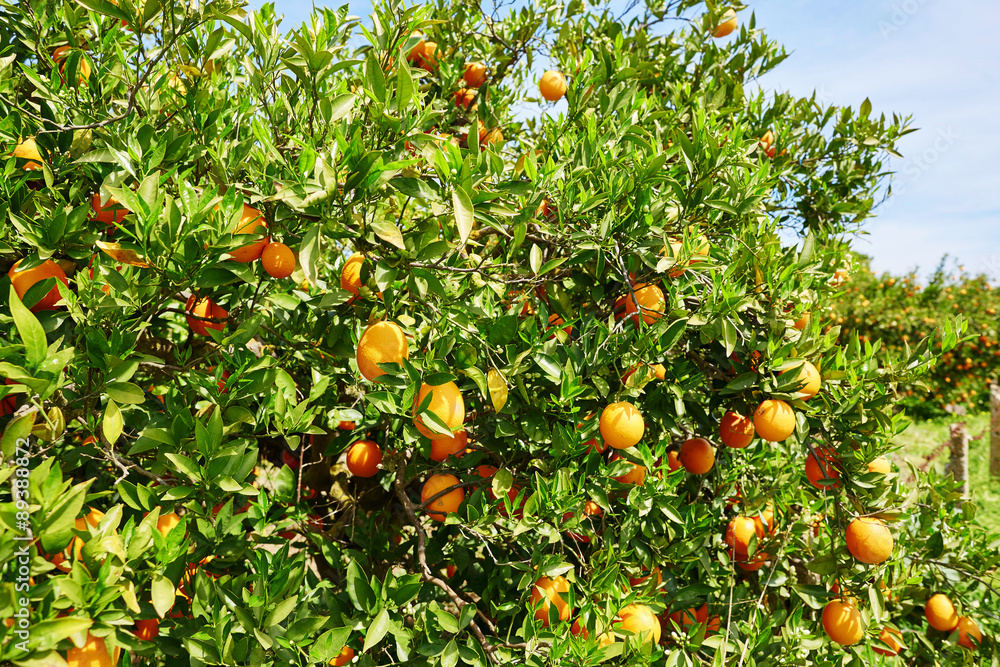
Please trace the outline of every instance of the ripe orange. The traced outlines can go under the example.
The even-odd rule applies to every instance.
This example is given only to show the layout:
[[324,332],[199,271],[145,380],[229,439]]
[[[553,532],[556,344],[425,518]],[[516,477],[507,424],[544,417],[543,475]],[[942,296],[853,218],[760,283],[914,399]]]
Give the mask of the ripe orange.
[[653,364],[651,367],[656,377],[660,382],[665,380],[666,371],[665,367],[661,364]]
[[467,110],[471,108],[477,99],[477,91],[473,88],[461,88],[452,94],[456,107]]
[[196,301],[196,296],[192,293],[186,304],[186,311],[190,314],[185,316],[188,326],[195,335],[209,336],[208,329],[222,331],[225,325],[223,321],[216,322],[203,320],[195,318],[207,318],[223,320],[228,317],[228,311],[217,304],[208,297],[204,297]]
[[[574,621],[570,631],[572,635],[581,637],[585,640],[589,638],[590,634],[587,628],[580,623],[580,619],[579,618]],[[613,634],[609,632],[601,633],[597,638],[597,642],[599,647],[607,646],[615,642],[615,638]]]
[[812,397],[821,389],[821,377],[819,371],[813,364],[808,361],[803,361],[802,363],[794,367],[781,372],[782,375],[789,372],[794,372],[801,382],[798,392],[804,400]]
[[99,193],[95,193],[92,198],[91,203],[94,214],[93,219],[109,225],[120,224],[129,213],[112,195],[104,206],[101,205],[101,198]]
[[709,634],[717,632],[721,629],[721,617],[716,615],[709,618],[706,622],[706,633]]
[[425,510],[430,518],[441,522],[445,521],[446,513],[456,512],[465,498],[464,488],[456,488],[428,503],[429,499],[444,490],[460,484],[459,479],[452,474],[434,474],[426,481],[421,493],[421,504],[425,506]]
[[340,279],[341,289],[348,291],[357,296],[361,286],[361,269],[366,257],[360,253],[354,253],[346,262],[342,270]]
[[725,538],[726,543],[731,547],[734,558],[738,561],[745,560],[748,556],[750,542],[755,535],[760,539],[763,537],[763,531],[759,531],[754,520],[746,516],[738,516],[729,521],[727,528]]
[[[8,276],[18,296],[22,300],[32,286],[49,278],[53,278],[68,287],[68,279],[63,269],[54,260],[48,259],[38,266],[21,271],[17,270],[23,260],[18,260],[8,272]],[[62,298],[57,287],[54,283],[52,287],[30,310],[34,312],[55,309],[55,304]]]
[[874,473],[887,474],[891,473],[891,463],[884,457],[877,457],[868,463],[868,472]]
[[[648,470],[643,466],[635,463],[629,462],[634,467],[630,471],[620,476],[613,478],[621,483],[628,484],[643,485]],[[621,459],[616,452],[611,458],[611,462]]]
[[801,331],[805,329],[809,322],[811,317],[809,312],[805,312],[799,319],[794,322],[793,327],[797,330]]
[[737,566],[742,570],[747,571],[756,571],[762,568],[770,557],[768,553],[761,551],[756,551],[753,558],[746,562],[737,562]]
[[774,399],[769,399],[762,402],[755,411],[753,418],[753,422],[756,432],[762,439],[773,442],[783,441],[793,434],[796,425],[795,414],[792,408],[785,401]]
[[569,581],[561,576],[551,578],[542,576],[533,586],[530,598],[530,605],[534,612],[535,618],[539,620],[544,627],[549,627],[549,616],[550,608],[554,606],[557,612],[560,621],[567,621],[571,615],[573,610],[569,603],[568,596],[570,589]]
[[925,615],[930,625],[935,629],[946,632],[950,632],[958,626],[959,622],[959,618],[953,605],[949,598],[943,594],[939,593],[932,596],[928,601],[925,607]]
[[293,252],[287,245],[276,242],[271,242],[266,245],[262,252],[261,257],[263,268],[270,276],[276,279],[283,279],[289,277],[295,269],[296,265],[295,257]]
[[[65,78],[62,76],[66,66],[65,59],[70,55],[71,49],[67,44],[54,49],[52,52],[52,61],[57,64],[60,74],[60,78],[65,85]],[[92,71],[89,61],[85,57],[81,57],[78,63],[77,69],[78,75],[78,83],[82,85],[88,81]]]
[[[548,320],[548,326],[545,330],[551,329],[554,327],[558,327],[564,324],[563,318],[557,314],[554,313],[549,315]],[[573,330],[573,325],[569,325],[562,328],[562,329],[567,335],[571,335]],[[554,333],[548,337],[551,338],[555,337],[555,333]]]
[[673,472],[682,468],[683,467],[679,460],[678,453],[675,449],[667,453],[667,464],[670,472]]
[[878,639],[890,648],[873,647],[873,650],[880,655],[891,656],[897,655],[904,647],[902,643],[902,633],[885,625],[880,633]]
[[709,472],[714,465],[715,457],[715,450],[709,442],[702,438],[693,438],[685,441],[682,445],[677,459],[690,474],[700,475]]
[[970,637],[975,637],[977,644],[982,641],[982,635],[978,626],[974,620],[964,616],[959,618],[957,626],[958,634],[958,644],[963,647],[971,649],[976,649]]
[[[431,412],[448,426],[452,434],[461,428],[465,417],[465,409],[463,396],[454,382],[447,382],[441,385],[433,386],[423,383],[415,399],[413,408],[415,412],[430,392],[431,396],[430,401],[426,410]],[[418,431],[432,440],[451,438],[451,434],[436,433],[428,429],[424,424],[420,415],[415,415],[414,422]]]
[[42,169],[42,158],[33,137],[30,137],[19,142],[15,147],[12,154],[16,158],[26,160],[23,166],[25,171],[29,171]]
[[567,90],[567,83],[565,77],[561,72],[554,70],[548,70],[542,76],[539,85],[539,91],[543,98],[550,102],[556,102],[564,96]]
[[[260,210],[244,204],[242,215],[233,232],[232,236],[241,235],[266,233],[267,225]],[[234,261],[248,263],[259,259],[265,247],[269,242],[269,237],[266,237],[230,251],[229,254]]]
[[333,658],[328,664],[337,667],[342,667],[350,663],[355,656],[355,652],[353,648],[346,646],[345,645],[338,655]]
[[364,331],[357,346],[356,359],[359,370],[366,379],[374,381],[386,373],[377,365],[381,363],[391,363],[400,364],[403,360],[408,359],[408,344],[403,330],[395,323],[383,321],[371,325]]
[[436,66],[437,62],[436,60],[438,43],[428,40],[423,43],[423,49],[417,61],[417,66],[428,71],[433,70]]
[[92,635],[88,633],[86,642],[81,649],[74,646],[67,651],[66,660],[67,667],[112,667],[116,662],[108,652],[104,639]]
[[690,628],[697,624],[707,622],[708,614],[707,604],[699,608],[692,608],[679,610],[669,615],[667,618],[677,624],[680,629],[686,632]]
[[721,18],[719,23],[713,32],[713,37],[718,38],[726,37],[736,30],[738,23],[737,15],[734,9],[728,9]]
[[136,629],[134,633],[139,640],[150,641],[158,636],[159,633],[158,628],[159,619],[153,618],[153,619],[136,620]]
[[758,535],[773,535],[775,528],[773,505],[769,500],[757,516],[752,517],[755,524]]
[[502,145],[505,140],[503,133],[499,127],[488,129],[480,122],[478,133],[478,138],[480,146],[484,148],[490,146],[497,144]]
[[824,629],[831,640],[843,646],[852,645],[860,641],[863,636],[862,619],[859,611],[852,600],[833,600],[825,606],[822,616],[822,621]]
[[862,562],[869,564],[881,563],[890,557],[894,544],[891,532],[881,520],[873,517],[858,517],[851,521],[846,530],[846,543],[849,550],[854,557]]
[[751,419],[733,411],[728,411],[721,420],[719,427],[720,439],[723,444],[731,448],[744,448],[750,444],[756,434],[753,423]]
[[[92,508],[86,516],[75,519],[74,528],[79,531],[90,531],[91,528],[97,528],[104,516],[104,513]],[[84,541],[79,537],[74,537],[71,544],[73,555],[76,560],[82,559],[82,550],[84,546]]]
[[661,635],[661,624],[650,608],[641,604],[630,604],[620,610],[617,621],[614,625],[615,631],[629,633],[638,641],[644,643],[655,644],[659,643]]
[[170,512],[159,516],[157,523],[157,529],[163,537],[166,537],[170,531],[180,523],[181,519],[179,515],[175,512]]
[[656,285],[638,284],[633,287],[633,293],[628,293],[626,301],[626,312],[632,314],[637,313],[640,309],[643,322],[650,324],[661,318],[664,314],[666,309],[665,297],[660,289]]
[[[808,479],[813,486],[819,489],[834,489],[840,487],[839,458],[834,450],[826,447],[820,447],[809,451],[806,458],[805,471]],[[824,479],[832,480],[828,482],[820,482]]]
[[416,30],[411,33],[410,37],[419,37],[420,39],[411,49],[408,53],[407,60],[414,63],[418,62],[421,58],[423,54],[426,42],[421,32]]
[[445,438],[432,440],[430,458],[435,461],[441,462],[453,455],[458,456],[462,456],[467,446],[468,440],[466,431],[463,429],[450,436]]
[[368,440],[362,440],[352,444],[347,453],[347,467],[353,476],[369,478],[377,474],[379,466],[383,459],[382,451],[376,443]]
[[469,87],[478,89],[482,84],[486,82],[487,74],[486,66],[480,62],[470,62],[465,64],[463,76],[464,81]]
[[600,432],[606,444],[616,449],[625,449],[636,445],[641,439],[645,428],[642,414],[629,402],[623,401],[608,405],[603,411],[600,420]]

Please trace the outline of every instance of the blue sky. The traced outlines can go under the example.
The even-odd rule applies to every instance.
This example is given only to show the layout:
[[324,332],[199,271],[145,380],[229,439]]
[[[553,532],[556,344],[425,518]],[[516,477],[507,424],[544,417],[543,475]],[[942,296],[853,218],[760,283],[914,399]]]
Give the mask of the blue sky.
[[[1000,281],[1000,172],[996,157],[1000,152],[1000,42],[993,33],[1000,20],[1000,3],[995,0],[746,0],[749,7],[740,17],[756,13],[757,24],[792,53],[789,59],[760,82],[764,88],[809,96],[814,89],[823,103],[857,106],[868,96],[876,113],[911,115],[919,131],[902,139],[903,160],[894,160],[893,196],[855,244],[858,250],[872,256],[875,270],[901,273],[917,268],[923,276],[933,270],[946,252],[972,273],[986,272]],[[290,23],[302,22],[313,4],[301,0],[284,0],[278,5]],[[348,3],[353,14],[367,17],[371,4],[365,1]]]

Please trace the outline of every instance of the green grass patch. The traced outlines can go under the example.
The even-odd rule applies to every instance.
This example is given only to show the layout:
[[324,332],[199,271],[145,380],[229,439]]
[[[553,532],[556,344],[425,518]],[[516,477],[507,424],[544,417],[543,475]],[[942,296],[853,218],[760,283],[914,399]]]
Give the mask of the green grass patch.
[[[906,468],[900,465],[906,459],[919,468],[926,464],[925,457],[931,454],[942,443],[948,442],[950,437],[949,424],[963,420],[971,437],[980,439],[970,441],[969,463],[971,500],[979,507],[978,521],[991,532],[1000,532],[1000,478],[991,478],[989,471],[989,458],[990,442],[988,413],[951,416],[913,423],[901,434],[893,442],[904,447],[890,456],[902,471]],[[946,447],[930,463],[931,469],[943,472],[950,456],[950,448]]]

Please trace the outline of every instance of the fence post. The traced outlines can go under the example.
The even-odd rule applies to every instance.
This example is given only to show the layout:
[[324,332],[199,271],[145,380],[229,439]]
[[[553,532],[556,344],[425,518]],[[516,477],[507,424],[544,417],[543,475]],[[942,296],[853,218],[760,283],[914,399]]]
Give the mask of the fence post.
[[969,499],[969,473],[968,466],[970,437],[968,434],[964,423],[952,423],[950,429],[951,457],[949,467],[955,480],[962,482],[962,494],[964,499]]
[[994,382],[990,387],[990,403],[991,407],[990,438],[991,445],[990,470],[992,476],[996,477],[1000,477],[1000,382]]

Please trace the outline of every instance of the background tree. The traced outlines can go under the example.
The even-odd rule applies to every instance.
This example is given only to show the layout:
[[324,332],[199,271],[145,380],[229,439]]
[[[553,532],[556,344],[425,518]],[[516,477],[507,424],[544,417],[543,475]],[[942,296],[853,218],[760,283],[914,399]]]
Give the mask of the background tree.
[[[857,110],[755,91],[753,81],[786,57],[738,6],[677,0],[632,6],[627,21],[597,7],[549,2],[488,16],[475,4],[381,5],[363,27],[341,10],[318,10],[307,24],[284,34],[270,5],[251,15],[230,2],[41,1],[1,5],[0,135],[7,146],[0,253],[10,268],[1,333],[4,476],[28,475],[30,498],[12,498],[1,511],[2,615],[18,614],[16,537],[31,529],[28,639],[0,627],[0,657],[21,664],[76,664],[94,655],[98,664],[597,664],[829,664],[849,653],[855,664],[876,664],[904,643],[907,662],[972,662],[994,653],[996,550],[949,482],[922,475],[906,486],[880,459],[905,420],[892,409],[897,391],[955,346],[962,327],[949,327],[940,346],[879,355],[878,344],[823,329],[819,313],[850,284],[847,237],[868,218],[907,119],[872,118],[867,100]],[[542,68],[563,74],[566,111],[529,114]],[[548,74],[542,96],[556,97],[562,80]]]

